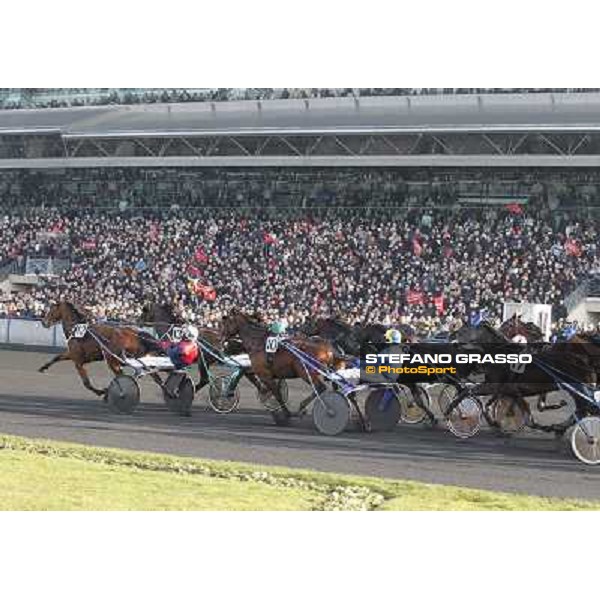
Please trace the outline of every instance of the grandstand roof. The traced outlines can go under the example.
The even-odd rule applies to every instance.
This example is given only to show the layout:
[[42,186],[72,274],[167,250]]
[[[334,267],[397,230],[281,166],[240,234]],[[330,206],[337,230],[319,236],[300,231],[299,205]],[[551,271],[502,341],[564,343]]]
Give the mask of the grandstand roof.
[[207,103],[163,104],[0,111],[0,133],[59,132],[66,137],[110,137],[140,135],[239,135],[345,133],[445,131],[513,131],[528,130],[561,131],[568,130],[581,131],[600,130],[600,93],[582,93],[578,94],[466,95],[401,97],[327,98],[304,100],[277,100]]

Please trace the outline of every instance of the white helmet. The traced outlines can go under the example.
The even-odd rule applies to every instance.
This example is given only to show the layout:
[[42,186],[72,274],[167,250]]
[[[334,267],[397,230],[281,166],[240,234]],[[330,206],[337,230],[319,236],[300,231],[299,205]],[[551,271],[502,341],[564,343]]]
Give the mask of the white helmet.
[[197,328],[193,325],[185,325],[182,330],[182,338],[192,341],[196,341],[199,336],[199,332]]

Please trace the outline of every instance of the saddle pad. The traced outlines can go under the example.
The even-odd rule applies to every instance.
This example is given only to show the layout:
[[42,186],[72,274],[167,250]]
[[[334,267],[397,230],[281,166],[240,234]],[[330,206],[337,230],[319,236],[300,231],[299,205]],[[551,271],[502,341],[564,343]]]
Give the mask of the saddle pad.
[[350,368],[346,369],[337,370],[336,373],[351,383],[357,383],[360,379],[360,368]]
[[129,358],[125,361],[128,366],[138,369],[141,366],[151,369],[156,369],[168,371],[174,369],[174,365],[169,357],[163,356],[147,356],[137,359],[133,359]]
[[231,359],[237,363],[242,367],[244,368],[248,368],[252,365],[251,364],[250,358],[248,354],[242,354],[238,355],[235,355],[230,357]]

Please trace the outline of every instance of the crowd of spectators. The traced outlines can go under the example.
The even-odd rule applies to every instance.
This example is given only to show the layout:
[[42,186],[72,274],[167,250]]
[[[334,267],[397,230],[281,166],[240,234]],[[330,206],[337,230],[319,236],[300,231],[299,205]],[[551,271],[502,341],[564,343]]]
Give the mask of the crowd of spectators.
[[563,93],[567,92],[576,93],[599,91],[594,88],[6,88],[0,90],[0,108],[10,109],[31,108],[59,108],[91,105],[96,106],[103,105],[230,101],[237,100],[264,100],[298,98],[304,99],[313,98],[342,97],[439,95],[506,93],[541,93],[546,92]]
[[386,323],[410,323],[425,332],[437,331],[465,321],[472,313],[485,308],[492,319],[500,319],[504,301],[521,301],[553,304],[555,318],[565,317],[564,298],[598,266],[600,221],[567,215],[557,216],[548,209],[532,211],[516,206],[451,211],[420,208],[369,215],[356,207],[337,213],[301,210],[286,215],[239,208],[168,211],[161,215],[141,215],[131,211],[112,213],[55,208],[33,209],[0,216],[0,262],[41,254],[70,257],[71,267],[60,277],[50,278],[27,293],[0,295],[0,316],[40,317],[54,299],[70,298],[93,312],[100,319],[132,321],[138,317],[145,301],[171,301],[181,306],[185,317],[202,325],[215,326],[232,307],[263,312],[267,319],[285,317],[294,327],[312,316],[337,314],[352,321],[376,321]]

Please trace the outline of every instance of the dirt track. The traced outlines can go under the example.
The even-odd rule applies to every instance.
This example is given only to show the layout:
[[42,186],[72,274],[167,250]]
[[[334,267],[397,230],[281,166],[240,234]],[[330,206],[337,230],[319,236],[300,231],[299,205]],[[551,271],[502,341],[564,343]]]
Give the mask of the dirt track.
[[[323,437],[314,430],[310,415],[286,428],[275,428],[269,415],[260,408],[249,385],[243,383],[241,409],[232,415],[217,415],[207,409],[203,393],[197,397],[193,416],[186,419],[170,414],[164,406],[161,393],[151,382],[144,382],[142,388],[143,403],[133,416],[110,415],[105,405],[83,388],[71,364],[59,364],[44,375],[37,373],[37,369],[48,357],[44,353],[0,351],[0,432],[25,436],[218,459],[225,459],[339,472],[388,477],[542,495],[600,499],[600,468],[587,467],[578,462],[564,444],[547,435],[530,432],[511,439],[499,438],[490,431],[484,431],[471,440],[459,441],[446,431],[419,426],[400,425],[393,433],[364,434],[357,431],[349,431],[335,438]],[[93,380],[107,385],[110,377],[102,364],[91,368]],[[293,399],[305,396],[309,390],[294,382],[290,387]]]

